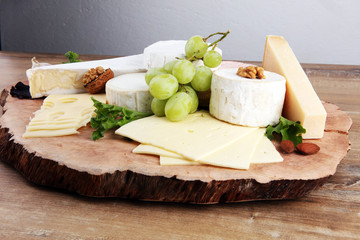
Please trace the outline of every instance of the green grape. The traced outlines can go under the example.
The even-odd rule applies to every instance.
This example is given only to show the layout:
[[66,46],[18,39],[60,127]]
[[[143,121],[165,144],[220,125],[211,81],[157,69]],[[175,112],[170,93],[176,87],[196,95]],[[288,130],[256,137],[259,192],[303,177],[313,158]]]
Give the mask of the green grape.
[[195,67],[192,62],[191,62],[187,60],[180,60],[175,64],[173,68],[172,73],[177,79],[179,83],[184,84],[190,83],[195,74]]
[[164,100],[167,99],[176,93],[178,89],[178,82],[176,78],[173,75],[169,74],[161,74],[156,76],[154,76],[149,85],[149,90],[152,96],[160,100]]
[[202,58],[206,52],[208,47],[208,45],[205,41],[204,43],[203,37],[202,37],[198,35],[191,37],[187,42],[185,46],[185,53],[187,58],[189,58],[193,56],[195,53],[195,57],[198,58]]
[[172,73],[172,71],[174,66],[178,61],[179,60],[174,60],[172,61],[171,61],[165,64],[163,67],[164,70],[168,72],[167,73],[173,74]]
[[205,66],[200,66],[196,68],[196,72],[194,77],[192,81],[191,80],[191,85],[195,90],[200,92],[209,90],[211,86],[212,74],[212,72],[210,68]]
[[191,109],[192,104],[192,100],[190,96],[187,94],[183,92],[178,92],[171,97],[170,97],[165,106],[165,114],[168,119],[173,122],[180,121],[186,118],[188,115]]
[[211,68],[214,68],[220,65],[222,60],[222,58],[221,54],[213,50],[209,50],[211,51],[206,52],[203,59],[204,65]]
[[167,71],[162,68],[150,68],[145,75],[145,80],[148,86],[152,78],[160,74],[164,74],[168,73]]
[[197,94],[193,88],[189,86],[183,85],[180,87],[179,88],[179,92],[184,92],[188,94],[191,97],[192,101],[192,105],[190,111],[190,113],[194,113],[197,109],[199,104],[199,102]]
[[153,98],[152,102],[151,103],[151,109],[154,114],[159,117],[165,116],[165,105],[167,101],[168,100],[160,100],[156,98]]

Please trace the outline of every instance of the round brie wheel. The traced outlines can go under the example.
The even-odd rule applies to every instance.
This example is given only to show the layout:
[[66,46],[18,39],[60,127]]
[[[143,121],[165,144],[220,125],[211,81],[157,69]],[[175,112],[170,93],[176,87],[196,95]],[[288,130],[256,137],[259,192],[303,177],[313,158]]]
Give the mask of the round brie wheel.
[[[165,41],[159,41],[155,43],[150,45],[144,49],[144,64],[147,69],[158,67],[162,68],[165,64],[171,61],[178,59],[185,59],[185,50],[186,40],[167,40]],[[222,50],[217,47],[214,49],[222,55]]]
[[149,46],[144,49],[144,59],[145,67],[148,69],[155,67],[162,67],[167,63],[176,59],[177,58],[185,58],[185,45],[187,41],[183,40],[169,40],[167,41],[160,41],[153,44]]
[[145,73],[133,73],[121,75],[110,80],[106,84],[106,97],[108,104],[124,107],[133,110],[143,112],[151,112],[151,102],[153,98],[150,93],[148,86],[145,81]]
[[233,124],[254,127],[265,127],[270,124],[271,125],[277,124],[280,118],[284,102],[286,87],[286,81],[284,77],[278,74],[272,72],[264,71],[266,78],[264,79],[252,79],[241,77],[236,74],[238,69],[236,68],[225,68],[214,72],[211,87],[211,94],[209,110],[210,114],[216,118]]

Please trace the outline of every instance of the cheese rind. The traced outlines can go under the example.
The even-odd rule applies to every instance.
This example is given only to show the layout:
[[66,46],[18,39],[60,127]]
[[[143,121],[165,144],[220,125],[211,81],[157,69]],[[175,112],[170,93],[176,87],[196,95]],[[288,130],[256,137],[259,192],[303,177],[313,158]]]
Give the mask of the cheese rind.
[[149,88],[145,81],[145,73],[133,73],[129,74],[125,74],[114,78],[110,80],[106,83],[106,97],[109,104],[123,107],[127,107],[129,109],[142,112],[151,112],[151,103],[153,98],[149,91]]
[[53,94],[72,94],[86,92],[81,79],[83,75],[91,68],[96,68],[97,66],[101,66],[105,68],[111,68],[114,73],[114,76],[118,76],[127,73],[142,72],[146,71],[143,65],[143,54],[117,58],[93,61],[82,62],[62,64],[52,65],[33,68],[26,71],[26,74],[29,81],[31,97],[36,98]]
[[266,77],[265,79],[252,79],[241,77],[236,74],[238,68],[226,68],[214,72],[211,87],[211,94],[209,110],[210,114],[219,119],[231,123],[245,126],[260,127],[265,127],[270,124],[271,125],[277,124],[281,115],[285,93],[285,78],[278,74],[266,71],[264,73]]
[[145,144],[149,144],[178,153],[188,159],[197,161],[219,150],[256,130],[257,128],[242,127],[225,123],[214,118],[204,111],[199,111],[188,116],[185,120],[178,122],[172,122],[163,117],[152,116],[131,122],[119,128],[115,133],[124,136],[128,137],[134,140]]
[[[144,49],[144,64],[147,69],[158,67],[162,68],[165,64],[171,61],[178,59],[185,59],[185,50],[186,40],[167,40],[165,41],[159,41],[150,45]],[[193,62],[197,66],[201,66],[202,60]],[[222,50],[216,47],[214,50],[222,54]]]
[[263,60],[263,68],[266,70],[275,72],[282,75],[286,78],[286,85],[287,89],[284,103],[283,114],[284,117],[293,121],[299,121],[306,130],[306,133],[302,135],[304,139],[309,139],[322,138],[324,133],[326,119],[327,113],[309,80],[288,43],[282,36],[267,36],[266,41]]

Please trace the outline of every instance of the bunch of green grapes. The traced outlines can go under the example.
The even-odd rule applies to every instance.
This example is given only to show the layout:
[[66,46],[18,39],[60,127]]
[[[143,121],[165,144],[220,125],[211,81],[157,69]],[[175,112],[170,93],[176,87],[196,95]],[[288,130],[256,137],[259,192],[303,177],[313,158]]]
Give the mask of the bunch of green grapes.
[[[198,35],[190,38],[185,45],[185,51],[186,59],[182,59],[174,60],[165,64],[162,68],[153,68],[149,69],[145,76],[145,81],[149,86],[149,90],[153,98],[151,105],[151,109],[156,116],[165,116],[171,121],[180,121],[186,118],[189,114],[193,113],[197,110],[199,103],[197,92],[208,91],[211,85],[212,71],[210,68],[214,68],[220,65],[222,60],[222,55],[215,51],[216,44],[207,44],[205,39]],[[201,59],[205,65],[196,67],[193,62]],[[207,50],[212,46],[212,50]],[[212,36],[211,34],[208,38]]]

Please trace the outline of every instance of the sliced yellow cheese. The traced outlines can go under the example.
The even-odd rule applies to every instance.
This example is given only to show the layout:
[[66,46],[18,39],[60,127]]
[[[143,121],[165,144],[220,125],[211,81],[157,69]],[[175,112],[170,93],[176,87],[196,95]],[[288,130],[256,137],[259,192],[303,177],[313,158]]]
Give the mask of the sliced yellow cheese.
[[178,122],[172,122],[163,117],[152,116],[131,122],[118,129],[115,133],[132,139],[141,143],[153,145],[179,154],[188,159],[197,161],[231,144],[259,128],[244,127],[228,124],[211,117],[207,111],[200,111],[188,116],[185,120]]
[[165,156],[160,156],[160,165],[163,166],[182,166],[199,165],[203,165],[199,162],[188,160],[186,160],[182,158],[169,157]]
[[184,157],[174,152],[169,151],[152,145],[145,144],[141,144],[134,148],[132,152],[134,153],[145,154],[149,154],[162,156],[166,157],[177,158],[182,158]]
[[[160,165],[168,166],[175,165],[173,166],[180,165],[199,165],[199,162],[192,161],[184,158],[180,155],[155,146],[149,145],[140,144],[140,145],[136,147],[133,151],[135,153],[139,153],[156,155],[160,156]],[[284,161],[280,154],[276,149],[269,139],[263,134],[262,134],[261,138],[255,148],[255,152],[251,158],[251,164],[259,164],[280,162]],[[225,148],[219,151],[224,151],[224,156],[220,159],[223,159],[228,156]],[[256,132],[248,135],[243,140],[248,139],[250,145],[249,137]],[[248,146],[248,143],[245,143],[244,147]],[[238,143],[236,142],[234,145]]]
[[306,130],[306,134],[303,134],[303,138],[307,139],[322,138],[324,132],[326,117],[327,114],[319,98],[313,88],[309,80],[288,43],[282,36],[267,36],[266,41],[263,59],[263,68],[266,70],[278,73],[286,78],[286,92],[283,113],[284,117],[294,121],[300,121],[303,126]]
[[260,128],[245,137],[240,139],[234,143],[227,146],[218,151],[215,152],[199,160],[199,162],[205,164],[231,168],[240,169],[249,169],[252,157],[255,152],[256,146],[261,139],[264,135],[265,130],[264,128]]
[[282,156],[280,154],[270,140],[264,135],[257,145],[256,150],[251,160],[251,164],[274,163],[277,162],[282,162],[283,160]]
[[82,94],[71,94],[69,95],[49,95],[44,101],[40,109],[34,113],[34,118],[32,118],[26,129],[25,133],[23,135],[24,138],[39,137],[48,137],[69,135],[78,133],[77,129],[86,125],[94,114],[94,108],[92,99],[91,101],[91,96],[102,102],[106,101],[105,94],[98,95]]

